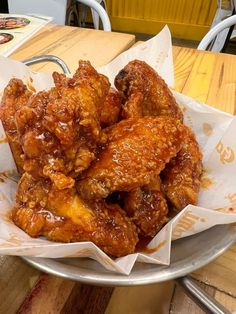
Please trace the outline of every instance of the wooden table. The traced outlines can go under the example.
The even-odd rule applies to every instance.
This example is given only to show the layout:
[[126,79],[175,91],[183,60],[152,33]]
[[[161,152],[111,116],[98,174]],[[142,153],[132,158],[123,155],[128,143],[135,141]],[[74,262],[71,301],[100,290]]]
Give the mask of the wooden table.
[[[176,89],[184,94],[191,96],[214,107],[236,115],[236,56],[234,55],[205,52],[178,47],[174,47],[174,61],[175,67]],[[236,245],[234,245],[224,254],[208,265],[193,273],[193,277],[200,281],[208,292],[214,296],[218,301],[231,311],[236,311]],[[172,307],[173,313],[177,313],[182,308],[181,313],[203,313],[194,305],[185,307],[187,296],[179,296],[183,293],[178,287],[172,300],[173,302]]]
[[[78,59],[89,60],[94,67],[98,67],[109,62],[119,54],[133,45],[135,41],[135,37],[129,34],[115,33],[66,26],[62,26],[51,24],[43,28],[37,36],[35,36],[14,53],[10,57],[20,61],[37,55],[48,54],[55,55],[61,58],[65,61],[72,72],[75,71],[78,66]],[[33,65],[32,70],[39,71],[51,72],[58,69],[58,67],[51,63]]]
[[[171,314],[184,313],[203,313],[172,281],[143,287],[121,288],[103,288],[88,286],[43,274],[27,265],[20,259],[16,257],[0,257],[0,313],[29,313],[54,313],[91,313],[98,314],[106,312],[106,314],[141,313],[167,313],[171,310]],[[177,90],[220,109],[233,113],[236,113],[236,56],[203,52],[185,48],[174,47],[174,57],[176,86]],[[77,67],[77,58],[91,59],[93,65],[99,66],[108,62],[121,52],[134,44],[134,36],[125,34],[107,33],[97,31],[50,25],[19,49],[11,57],[20,60],[39,54],[56,54],[67,62],[72,71]],[[214,262],[192,274],[202,285],[210,293],[227,308],[236,311],[236,246],[234,246]],[[33,66],[35,70],[54,70],[51,64]]]

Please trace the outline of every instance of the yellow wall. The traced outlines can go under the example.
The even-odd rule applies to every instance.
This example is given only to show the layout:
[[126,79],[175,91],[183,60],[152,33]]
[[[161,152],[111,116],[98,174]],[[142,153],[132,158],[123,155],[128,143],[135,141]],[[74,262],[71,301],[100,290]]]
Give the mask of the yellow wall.
[[214,17],[217,6],[217,0],[107,0],[108,10],[113,30],[128,32],[133,32],[151,34],[157,34],[165,24],[168,24],[173,37],[187,39],[200,40],[208,30]]

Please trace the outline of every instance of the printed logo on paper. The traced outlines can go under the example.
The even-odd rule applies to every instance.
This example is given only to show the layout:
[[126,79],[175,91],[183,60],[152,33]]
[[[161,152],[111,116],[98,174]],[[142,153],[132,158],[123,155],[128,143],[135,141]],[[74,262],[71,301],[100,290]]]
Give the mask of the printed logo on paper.
[[229,146],[225,147],[223,143],[221,141],[217,144],[216,149],[217,153],[218,152],[220,156],[220,160],[222,164],[232,163],[235,159],[235,155],[234,150],[230,147]]
[[192,230],[197,221],[205,222],[205,219],[194,214],[193,213],[192,211],[188,210],[187,210],[179,220],[177,224],[174,228],[172,234],[172,239],[177,239],[182,237],[187,231]]

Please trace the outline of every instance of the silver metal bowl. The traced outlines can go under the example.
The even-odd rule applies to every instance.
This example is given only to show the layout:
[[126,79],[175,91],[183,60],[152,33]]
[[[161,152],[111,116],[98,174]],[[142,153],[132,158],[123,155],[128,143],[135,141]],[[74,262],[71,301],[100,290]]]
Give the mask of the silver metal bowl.
[[105,269],[95,261],[87,258],[72,258],[52,259],[46,258],[24,257],[27,262],[40,270],[50,274],[90,284],[108,286],[129,286],[150,284],[177,278],[183,276],[200,268],[213,260],[227,250],[236,240],[236,224],[224,225],[217,226],[195,235],[172,242],[171,261],[170,266],[160,266],[152,264],[136,263],[129,276],[113,273]]

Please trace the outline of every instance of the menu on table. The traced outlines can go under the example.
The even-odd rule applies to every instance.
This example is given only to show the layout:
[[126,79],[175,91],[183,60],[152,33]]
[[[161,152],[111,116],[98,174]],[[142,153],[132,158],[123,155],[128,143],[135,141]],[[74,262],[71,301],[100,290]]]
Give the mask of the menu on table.
[[4,56],[8,56],[14,51],[18,48],[38,31],[44,26],[51,21],[52,21],[52,17],[35,15],[30,15],[8,14],[0,14],[0,55]]

